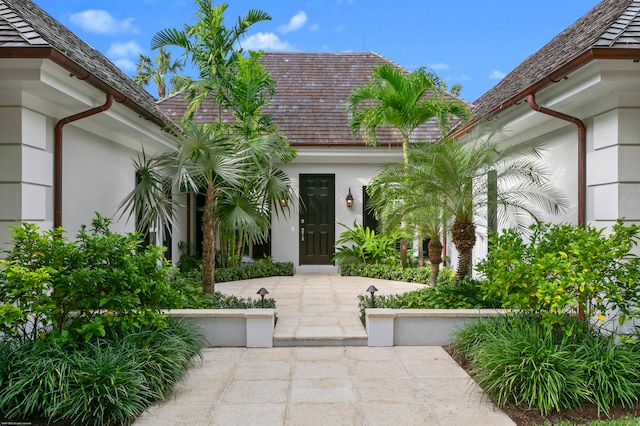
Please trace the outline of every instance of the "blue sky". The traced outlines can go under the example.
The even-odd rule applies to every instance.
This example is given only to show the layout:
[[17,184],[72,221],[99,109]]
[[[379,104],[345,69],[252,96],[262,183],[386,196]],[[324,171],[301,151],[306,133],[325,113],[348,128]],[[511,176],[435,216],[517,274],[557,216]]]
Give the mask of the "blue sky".
[[[252,0],[232,0],[226,14],[229,26],[251,9],[260,9],[272,15],[272,21],[259,23],[252,27],[243,43],[244,48],[269,51],[348,52],[374,51],[410,70],[420,66],[429,66],[450,85],[460,83],[463,87],[461,98],[471,102],[491,88],[506,74],[597,4],[599,0],[461,0],[454,1],[414,0],[315,0],[305,1],[283,0],[266,1]],[[104,54],[129,75],[134,75],[139,53],[154,55],[149,46],[152,35],[166,28],[181,28],[186,23],[192,23],[196,7],[194,0],[34,0],[37,4],[85,41]]]

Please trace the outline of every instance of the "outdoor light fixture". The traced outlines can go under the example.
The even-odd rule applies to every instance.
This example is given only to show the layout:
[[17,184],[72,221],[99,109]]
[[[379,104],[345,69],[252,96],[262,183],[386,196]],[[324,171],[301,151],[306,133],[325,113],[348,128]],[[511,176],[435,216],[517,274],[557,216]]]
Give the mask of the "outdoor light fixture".
[[265,295],[269,294],[269,292],[263,287],[262,287],[258,290],[257,294],[261,296],[261,308],[264,308],[264,301]]
[[371,307],[374,308],[375,308],[375,301],[374,296],[375,298],[375,292],[379,290],[375,287],[376,286],[370,285],[366,291],[370,293],[371,297]]
[[288,200],[285,198],[281,198],[280,203],[282,207],[287,207],[288,205]]
[[354,199],[352,195],[349,187],[348,195],[346,197],[346,205],[349,209],[350,208],[353,206]]

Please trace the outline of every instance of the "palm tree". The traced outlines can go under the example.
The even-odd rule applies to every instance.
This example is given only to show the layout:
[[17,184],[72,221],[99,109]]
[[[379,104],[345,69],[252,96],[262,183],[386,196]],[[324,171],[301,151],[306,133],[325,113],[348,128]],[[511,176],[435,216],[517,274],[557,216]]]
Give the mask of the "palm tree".
[[368,188],[372,205],[376,214],[380,221],[382,232],[397,230],[402,227],[403,222],[411,224],[420,242],[425,238],[429,238],[428,251],[431,268],[430,279],[430,285],[435,286],[442,261],[442,232],[446,230],[449,221],[446,213],[440,206],[436,197],[432,194],[426,193],[411,183],[411,171],[407,174],[407,169],[404,164],[390,164],[374,178]]
[[[465,119],[471,115],[466,104],[456,98],[448,96],[446,85],[433,73],[421,67],[410,73],[388,64],[374,68],[371,81],[354,89],[348,100],[347,109],[353,134],[362,136],[368,145],[376,146],[378,143],[376,131],[379,126],[392,126],[399,130],[402,137],[403,157],[405,165],[409,163],[408,152],[409,145],[413,140],[413,134],[417,128],[435,118],[443,134],[448,131],[454,118]],[[402,266],[407,267],[407,257],[408,241],[404,238],[400,245]],[[459,91],[459,85],[454,91]]]
[[[485,128],[481,126],[474,131],[468,143],[461,144],[453,140],[447,140],[441,143],[426,143],[417,145],[410,151],[410,170],[406,175],[410,193],[429,193],[437,200],[443,211],[453,216],[452,241],[459,255],[455,283],[467,275],[472,259],[472,251],[476,241],[474,216],[486,210],[488,199],[488,172],[495,171],[497,190],[493,196],[497,201],[499,218],[503,225],[524,226],[530,220],[537,220],[543,211],[550,214],[564,213],[569,204],[566,198],[547,180],[548,172],[540,162],[542,145],[538,140],[500,149],[498,144],[502,131],[498,129],[490,130],[487,134]],[[407,209],[416,209],[421,206],[422,198],[406,198]]]
[[[142,86],[146,86],[152,81],[155,85],[157,89],[159,98],[163,99],[169,94],[173,93],[180,90],[188,84],[189,78],[177,74],[184,68],[184,63],[177,60],[172,62],[171,57],[171,53],[164,48],[160,48],[157,55],[153,61],[149,56],[141,54],[137,65],[137,73],[133,78],[134,82]],[[167,93],[167,87],[166,80],[168,75],[170,76],[169,87],[169,93]]]
[[214,102],[219,108],[220,113],[218,117],[221,122],[221,110],[228,105],[227,90],[231,86],[230,81],[233,77],[238,59],[245,52],[239,44],[241,38],[253,24],[272,19],[266,12],[254,9],[250,10],[245,17],[239,18],[235,25],[228,29],[224,24],[224,14],[229,5],[222,3],[214,6],[211,0],[195,0],[200,9],[196,12],[197,22],[193,25],[184,25],[184,30],[172,29],[166,29],[155,34],[152,39],[151,45],[153,49],[168,46],[174,46],[184,49],[185,54],[199,71],[199,79],[190,82],[186,88],[190,104],[187,113],[187,117],[192,117],[207,96],[214,94]]

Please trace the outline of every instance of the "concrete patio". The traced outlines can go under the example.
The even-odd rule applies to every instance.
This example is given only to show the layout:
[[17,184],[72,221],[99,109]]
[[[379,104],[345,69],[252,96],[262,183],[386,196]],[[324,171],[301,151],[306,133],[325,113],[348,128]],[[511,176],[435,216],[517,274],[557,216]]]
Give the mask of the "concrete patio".
[[342,277],[335,275],[297,275],[293,277],[278,277],[217,284],[217,291],[244,297],[255,297],[259,287],[265,287],[277,301],[278,322],[274,334],[274,348],[213,348],[203,350],[203,360],[191,369],[175,393],[165,402],[150,408],[136,421],[135,426],[214,425],[388,425],[514,425],[508,416],[483,399],[480,390],[463,370],[441,347],[427,346],[371,348],[366,346],[366,333],[358,318],[357,295],[364,294],[369,285],[376,285],[380,294],[401,293],[421,286],[419,285],[355,277]]

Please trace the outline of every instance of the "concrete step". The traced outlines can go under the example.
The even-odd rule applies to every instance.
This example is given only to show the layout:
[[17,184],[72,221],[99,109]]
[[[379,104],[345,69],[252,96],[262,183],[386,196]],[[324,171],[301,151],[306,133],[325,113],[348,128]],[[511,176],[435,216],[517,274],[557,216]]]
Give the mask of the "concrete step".
[[273,342],[274,347],[299,347],[306,346],[304,347],[323,346],[367,346],[368,341],[368,337],[322,337],[306,338],[284,337],[274,337]]

